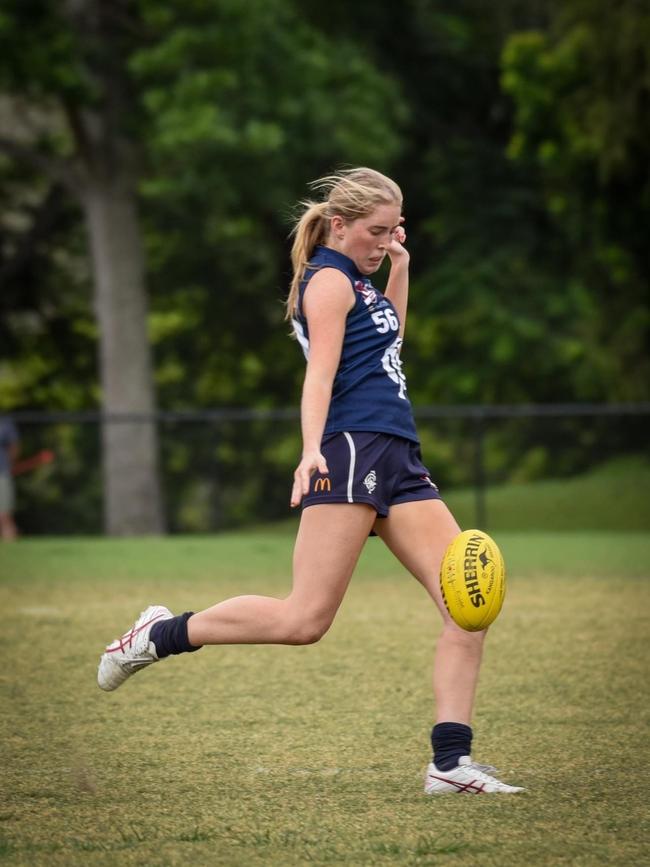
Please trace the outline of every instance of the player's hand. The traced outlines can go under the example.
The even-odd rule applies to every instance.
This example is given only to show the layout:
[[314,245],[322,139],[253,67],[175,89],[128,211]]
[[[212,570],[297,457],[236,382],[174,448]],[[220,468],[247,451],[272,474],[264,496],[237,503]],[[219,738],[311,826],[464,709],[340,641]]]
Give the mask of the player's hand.
[[[390,243],[384,247],[391,261],[391,265],[397,264],[397,262],[405,263],[409,263],[409,254],[404,246],[406,239],[406,234],[404,226],[400,225],[394,230]],[[400,224],[404,222],[405,217],[400,217]]]
[[294,481],[291,494],[290,503],[291,508],[297,507],[300,503],[303,497],[309,492],[310,480],[312,475],[317,471],[322,474],[328,474],[329,472],[326,461],[320,451],[312,451],[304,454],[299,464],[294,473]]

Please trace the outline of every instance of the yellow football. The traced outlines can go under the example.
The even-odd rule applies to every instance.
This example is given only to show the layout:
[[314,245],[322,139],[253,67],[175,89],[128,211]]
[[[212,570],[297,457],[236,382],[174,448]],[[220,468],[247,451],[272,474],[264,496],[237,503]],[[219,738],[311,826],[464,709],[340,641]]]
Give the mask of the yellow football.
[[468,631],[479,631],[485,629],[495,620],[501,609],[505,593],[506,578],[504,561],[498,546],[490,536],[481,530],[465,530],[455,537],[447,548],[441,564],[440,583],[443,599],[450,615],[457,625]]

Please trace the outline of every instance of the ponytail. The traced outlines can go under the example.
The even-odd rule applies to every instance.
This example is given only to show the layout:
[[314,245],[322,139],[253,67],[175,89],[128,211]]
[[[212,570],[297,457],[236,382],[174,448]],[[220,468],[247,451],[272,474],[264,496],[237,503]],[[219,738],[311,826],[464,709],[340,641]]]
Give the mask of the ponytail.
[[295,313],[298,305],[299,288],[310,259],[316,246],[322,243],[327,239],[329,228],[329,219],[326,215],[329,205],[328,201],[320,202],[307,201],[301,202],[305,209],[295,226],[292,232],[294,238],[291,253],[293,276],[286,304],[286,318],[290,320]]

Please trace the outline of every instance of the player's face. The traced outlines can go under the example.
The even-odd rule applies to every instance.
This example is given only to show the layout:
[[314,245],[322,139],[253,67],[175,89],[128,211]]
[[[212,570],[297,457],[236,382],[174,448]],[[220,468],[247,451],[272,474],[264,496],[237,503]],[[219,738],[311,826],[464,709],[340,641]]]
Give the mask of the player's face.
[[395,231],[400,226],[401,208],[396,204],[385,204],[377,207],[370,215],[348,222],[333,223],[332,228],[333,241],[332,246],[352,259],[361,273],[368,275],[375,273],[381,265],[386,255],[386,249],[393,239]]

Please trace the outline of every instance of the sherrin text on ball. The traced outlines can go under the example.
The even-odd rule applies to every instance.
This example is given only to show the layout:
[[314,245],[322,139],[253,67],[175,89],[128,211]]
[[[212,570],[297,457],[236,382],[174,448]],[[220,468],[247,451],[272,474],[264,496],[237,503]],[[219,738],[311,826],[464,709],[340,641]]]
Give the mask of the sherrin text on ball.
[[505,569],[503,557],[495,541],[482,530],[472,529],[462,532],[452,540],[446,551],[441,565],[440,582],[443,599],[450,615],[457,625],[468,631],[479,631],[485,629],[495,620],[501,609],[505,593]]

